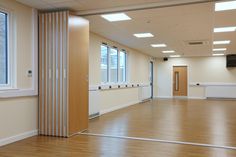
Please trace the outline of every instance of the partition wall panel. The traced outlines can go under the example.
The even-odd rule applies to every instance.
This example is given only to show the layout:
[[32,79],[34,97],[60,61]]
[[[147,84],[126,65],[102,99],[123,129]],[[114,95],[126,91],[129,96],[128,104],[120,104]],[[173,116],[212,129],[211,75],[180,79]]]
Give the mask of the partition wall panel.
[[88,83],[87,79],[88,73],[88,58],[89,32],[89,24],[87,20],[70,14],[69,11],[59,11],[57,12],[40,13],[39,18],[39,60],[40,65],[39,74],[40,79],[39,100],[39,132],[41,135],[45,135],[67,137],[88,128]]

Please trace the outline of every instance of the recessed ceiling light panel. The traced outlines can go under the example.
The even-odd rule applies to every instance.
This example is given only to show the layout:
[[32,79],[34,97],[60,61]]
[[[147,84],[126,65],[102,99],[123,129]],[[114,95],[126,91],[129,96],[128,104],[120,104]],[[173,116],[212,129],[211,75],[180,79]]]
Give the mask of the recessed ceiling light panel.
[[213,51],[226,51],[228,49],[224,48],[217,48],[213,49]]
[[170,55],[171,58],[175,58],[182,57],[180,55]]
[[154,37],[154,35],[150,33],[138,33],[134,34],[135,37],[140,38],[145,38]]
[[162,53],[174,53],[176,51],[172,50],[165,50],[167,51],[162,51]]
[[211,55],[215,56],[224,56],[224,54],[222,53],[218,53],[214,54]]
[[220,41],[214,41],[213,44],[216,45],[226,44],[230,44],[231,41],[229,40],[224,40]]
[[236,9],[236,1],[235,0],[233,1],[223,2],[215,3],[215,11],[220,11],[231,10]]
[[122,21],[131,20],[131,18],[124,13],[115,13],[113,14],[107,14],[101,15],[101,17],[111,22]]
[[236,31],[236,26],[231,26],[233,27],[224,27],[214,28],[214,32],[216,33],[223,32],[231,32]]
[[167,45],[165,44],[152,44],[151,46],[155,48],[160,47],[167,47]]

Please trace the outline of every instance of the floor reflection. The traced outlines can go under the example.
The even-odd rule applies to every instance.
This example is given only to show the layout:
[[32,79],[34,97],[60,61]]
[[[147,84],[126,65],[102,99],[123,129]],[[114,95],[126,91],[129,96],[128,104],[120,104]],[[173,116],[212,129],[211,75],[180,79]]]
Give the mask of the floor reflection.
[[103,115],[99,118],[90,121],[89,128],[87,132],[92,133],[119,136],[124,136],[148,138],[168,140],[189,142],[227,146],[231,146],[236,147],[236,115],[234,112],[236,108],[236,105],[235,101],[214,100],[198,100],[168,99],[163,99],[161,100],[155,100],[135,105]]

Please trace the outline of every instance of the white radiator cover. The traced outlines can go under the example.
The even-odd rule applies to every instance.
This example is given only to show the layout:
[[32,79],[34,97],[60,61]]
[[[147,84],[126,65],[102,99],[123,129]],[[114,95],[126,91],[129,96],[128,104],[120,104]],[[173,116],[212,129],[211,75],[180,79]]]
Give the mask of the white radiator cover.
[[100,109],[100,97],[99,92],[100,94],[99,90],[90,90],[89,93],[89,116],[92,117],[95,115],[99,115]]
[[207,86],[206,89],[206,97],[209,98],[236,98],[236,86],[225,86],[221,85],[217,86],[218,85],[214,86]]
[[145,86],[141,86],[139,89],[139,100],[142,101],[146,100],[151,98],[151,86],[149,85]]

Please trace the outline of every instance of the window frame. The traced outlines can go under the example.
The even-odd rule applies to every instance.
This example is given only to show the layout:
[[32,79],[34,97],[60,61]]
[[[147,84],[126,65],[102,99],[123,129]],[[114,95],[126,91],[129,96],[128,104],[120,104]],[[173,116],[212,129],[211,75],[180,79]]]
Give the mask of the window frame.
[[[113,46],[108,48],[110,49],[108,50],[109,54],[108,57],[109,55],[108,62],[109,60],[108,65],[109,63],[108,70],[108,75],[109,73],[108,77],[109,75],[107,83],[118,83],[119,81],[119,49],[117,47]],[[117,75],[116,80],[115,82],[111,81],[111,74],[110,70],[111,66],[110,53],[111,55],[111,49],[115,49],[117,53],[116,57],[117,55],[117,65],[116,66],[117,70],[116,75]]]
[[[118,77],[119,81],[118,82],[122,83],[126,83],[127,81],[127,72],[128,68],[127,64],[127,60],[128,56],[127,58],[128,55],[126,50],[124,49],[123,49],[119,51],[119,75],[118,74],[119,79]],[[125,80],[123,81],[121,81],[119,76],[122,75],[120,73],[120,56],[121,52],[125,54],[125,68],[124,66],[125,72]]]
[[[106,68],[107,72],[107,80],[105,83],[101,78],[101,84],[116,84],[121,83],[123,84],[128,82],[128,52],[124,49],[119,49],[118,47],[114,46],[109,46],[109,45],[105,43],[101,43],[100,47],[100,49],[102,45],[103,46],[107,47],[107,70]],[[111,76],[110,69],[111,65],[110,58],[111,49],[115,49],[117,52],[117,81],[113,82],[112,80],[111,82]],[[125,81],[121,81],[120,78],[120,54],[121,52],[125,53]],[[101,58],[101,48],[100,50],[100,60]],[[100,63],[100,71],[101,69],[101,61]],[[101,75],[101,72],[100,73]],[[102,76],[101,77],[102,79]]]
[[8,14],[8,64],[9,82],[8,86],[4,85],[4,87],[0,87],[0,98],[11,98],[18,97],[33,96],[37,96],[38,94],[38,10],[36,9],[32,9],[32,38],[31,61],[33,73],[31,81],[31,87],[27,88],[17,87],[17,56],[17,31],[18,31],[17,27],[17,23],[18,23],[16,19],[18,15],[16,11],[11,7],[7,8],[0,5],[0,11]]
[[1,8],[0,9],[0,13],[2,13],[6,15],[6,21],[5,25],[6,29],[6,68],[7,66],[6,71],[7,71],[6,73],[7,83],[5,84],[0,84],[0,90],[4,90],[7,89],[12,88],[12,70],[11,66],[12,67],[10,63],[12,62],[11,59],[11,55],[12,57],[10,50],[10,39],[9,41],[10,35],[10,13],[7,11]]
[[[102,78],[101,81],[101,82],[105,84],[105,83],[109,82],[109,46],[107,44],[103,43],[102,43],[100,47],[100,50],[102,46],[106,47],[107,49],[107,63],[106,76],[106,80],[108,81],[104,82],[103,82]],[[101,66],[101,60],[100,62],[100,75],[101,73],[101,69],[102,71]],[[101,54],[101,49],[100,51],[100,56]],[[99,58],[101,59],[101,57]]]

